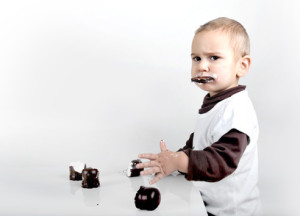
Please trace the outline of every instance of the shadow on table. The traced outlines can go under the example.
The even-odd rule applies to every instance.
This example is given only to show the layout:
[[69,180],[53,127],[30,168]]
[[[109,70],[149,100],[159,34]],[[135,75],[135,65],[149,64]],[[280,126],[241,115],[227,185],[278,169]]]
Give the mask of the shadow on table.
[[[177,175],[179,176],[168,176],[162,179],[155,184],[160,190],[162,194],[169,193],[170,193],[178,197],[188,203],[191,203],[191,197],[190,195],[192,190],[194,189],[193,186],[192,182],[190,182],[184,179],[181,179],[184,177],[181,175]],[[184,187],[183,185],[184,183]]]
[[91,207],[100,205],[100,187],[96,188],[90,188],[92,189],[86,188],[82,188],[81,186],[82,182],[80,181],[70,181],[70,190],[71,194],[75,196],[80,190],[82,193],[84,202],[86,206],[90,206]]

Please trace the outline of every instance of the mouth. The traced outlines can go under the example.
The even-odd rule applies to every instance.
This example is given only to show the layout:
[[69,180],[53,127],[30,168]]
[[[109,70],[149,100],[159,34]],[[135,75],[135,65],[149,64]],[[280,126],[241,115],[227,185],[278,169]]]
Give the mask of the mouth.
[[205,75],[207,76],[196,75],[195,77],[191,78],[192,83],[193,82],[202,83],[202,84],[212,82],[216,79],[216,75],[214,74],[212,75]]

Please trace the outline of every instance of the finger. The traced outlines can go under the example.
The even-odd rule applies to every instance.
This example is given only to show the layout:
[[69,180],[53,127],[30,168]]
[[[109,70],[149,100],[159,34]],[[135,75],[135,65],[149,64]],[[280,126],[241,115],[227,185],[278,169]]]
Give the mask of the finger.
[[165,176],[161,173],[157,174],[149,183],[150,185],[155,183],[159,181],[160,179],[164,177]]
[[160,168],[158,167],[152,167],[154,168],[150,168],[145,170],[140,173],[142,175],[148,175],[160,172]]
[[149,153],[142,153],[144,154],[139,154],[138,157],[141,158],[146,159],[153,160],[157,159],[157,154]]
[[160,167],[160,164],[156,161],[147,161],[149,162],[145,162],[137,164],[136,166],[138,169],[152,167]]
[[161,151],[167,151],[166,145],[163,139],[162,141],[161,139],[160,143],[160,147]]

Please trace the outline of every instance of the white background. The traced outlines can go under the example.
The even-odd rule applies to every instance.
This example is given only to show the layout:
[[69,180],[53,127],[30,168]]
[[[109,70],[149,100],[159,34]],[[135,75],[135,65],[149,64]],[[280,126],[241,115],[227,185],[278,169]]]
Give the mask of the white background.
[[67,173],[69,162],[80,160],[100,170],[105,167],[123,164],[125,169],[130,160],[136,158],[139,152],[159,152],[159,139],[164,139],[169,149],[176,150],[184,145],[194,127],[195,119],[205,93],[190,82],[190,47],[194,32],[200,25],[216,17],[225,16],[238,20],[246,27],[251,39],[251,55],[253,60],[249,74],[241,80],[241,84],[246,84],[256,109],[260,125],[259,152],[260,162],[260,185],[265,215],[299,215],[299,149],[299,96],[297,87],[299,79],[300,27],[299,22],[300,18],[298,1],[253,1],[223,0],[205,1],[199,0],[177,1],[173,0],[131,1],[4,1],[0,2],[0,165],[4,167],[46,165],[50,164],[65,166]]

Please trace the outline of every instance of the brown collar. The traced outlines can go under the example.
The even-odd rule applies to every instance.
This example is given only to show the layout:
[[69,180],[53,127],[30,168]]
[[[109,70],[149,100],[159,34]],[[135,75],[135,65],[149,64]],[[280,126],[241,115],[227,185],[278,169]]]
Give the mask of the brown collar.
[[206,113],[207,112],[213,108],[217,103],[225,99],[230,97],[235,94],[246,89],[246,86],[242,85],[238,85],[238,86],[222,91],[211,97],[210,98],[209,92],[204,98],[203,103],[201,107],[201,109],[199,109],[199,113],[202,114]]

